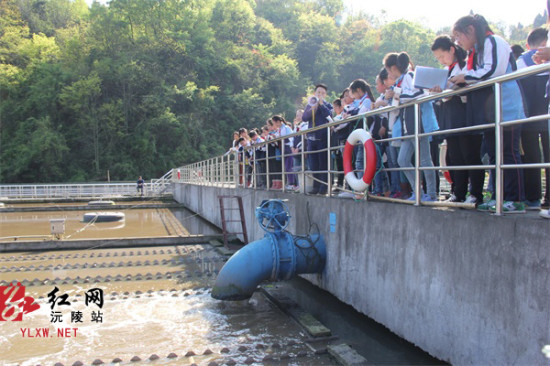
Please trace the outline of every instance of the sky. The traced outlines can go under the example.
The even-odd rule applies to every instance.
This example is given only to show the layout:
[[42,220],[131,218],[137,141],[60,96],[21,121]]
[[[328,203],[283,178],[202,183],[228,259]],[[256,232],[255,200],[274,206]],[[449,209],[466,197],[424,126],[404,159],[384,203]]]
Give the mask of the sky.
[[373,15],[381,15],[384,10],[387,21],[402,19],[413,20],[418,22],[435,30],[448,26],[452,26],[457,19],[464,15],[468,15],[471,10],[482,15],[491,23],[503,22],[510,25],[520,23],[524,25],[531,25],[538,13],[543,13],[546,8],[546,0],[522,0],[518,1],[494,0],[468,0],[456,1],[434,0],[419,0],[415,1],[407,0],[344,0],[345,5],[348,10],[361,10]]

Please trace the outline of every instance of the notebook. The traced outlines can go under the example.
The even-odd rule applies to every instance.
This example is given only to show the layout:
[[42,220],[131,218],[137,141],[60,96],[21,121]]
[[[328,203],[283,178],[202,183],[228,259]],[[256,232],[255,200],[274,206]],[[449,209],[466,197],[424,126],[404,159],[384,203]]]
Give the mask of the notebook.
[[448,70],[428,67],[417,66],[415,70],[415,76],[413,82],[415,88],[430,89],[436,86],[440,86],[443,91],[447,88]]

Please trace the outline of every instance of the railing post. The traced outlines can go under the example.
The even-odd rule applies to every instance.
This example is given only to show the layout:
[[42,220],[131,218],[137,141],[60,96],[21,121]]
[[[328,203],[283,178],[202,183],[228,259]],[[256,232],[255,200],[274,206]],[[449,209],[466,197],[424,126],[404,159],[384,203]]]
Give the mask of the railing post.
[[240,164],[240,168],[241,166],[239,173],[241,174],[241,178],[239,182],[241,183],[241,179],[242,181],[243,188],[246,188],[246,155],[245,148],[243,147],[241,159]]
[[257,187],[257,175],[256,164],[257,166],[256,159],[256,148],[253,148],[253,155],[252,166],[253,188],[256,189]]
[[221,168],[220,161],[220,157],[218,156],[216,156],[216,168],[215,172],[216,174],[214,180],[214,181],[216,184],[217,187],[220,182],[220,177],[222,172],[220,168]]
[[219,171],[218,182],[221,187],[223,181],[223,179],[222,181],[223,171],[223,160],[224,156],[222,154],[219,159]]
[[304,154],[306,149],[306,144],[305,146],[306,137],[305,139],[306,134],[304,133],[300,136],[301,138],[301,153],[300,151],[301,157],[301,174],[300,172],[301,178],[301,182],[303,193],[307,194],[307,189],[305,180],[306,162],[306,155]]
[[503,132],[500,124],[502,121],[501,94],[501,83],[495,83],[494,87],[495,103],[495,189],[496,215],[502,215],[503,203],[503,176],[501,167],[503,158],[502,137]]
[[332,188],[331,165],[332,161],[331,156],[331,137],[330,128],[326,128],[327,134],[327,192],[329,197],[331,197]]
[[215,162],[212,158],[208,160],[209,164],[209,173],[210,171],[209,185],[211,186],[214,184],[215,180]]
[[207,163],[208,165],[208,185],[211,186],[214,179],[213,175],[214,175],[213,165],[214,161],[213,163],[212,159],[208,159]]
[[270,171],[269,164],[269,145],[270,144],[266,143],[266,188],[269,192],[270,188],[270,180],[269,175]]
[[419,168],[420,164],[420,149],[419,147],[420,139],[418,135],[419,134],[420,118],[420,107],[418,103],[414,103],[414,140],[415,162],[415,179],[414,183],[415,201],[416,206],[420,205],[421,199],[421,185],[420,181],[421,176]]
[[281,141],[281,176],[282,192],[285,192],[286,182],[286,178],[285,159],[285,138],[283,137]]
[[[222,171],[222,187],[225,188],[225,180],[226,174],[225,167],[226,165],[224,159],[225,161],[225,155],[222,155],[222,167],[221,165]],[[229,154],[227,154],[227,159],[229,159]]]
[[238,150],[235,155],[233,166],[233,175],[235,187],[238,187],[239,181],[239,168]]

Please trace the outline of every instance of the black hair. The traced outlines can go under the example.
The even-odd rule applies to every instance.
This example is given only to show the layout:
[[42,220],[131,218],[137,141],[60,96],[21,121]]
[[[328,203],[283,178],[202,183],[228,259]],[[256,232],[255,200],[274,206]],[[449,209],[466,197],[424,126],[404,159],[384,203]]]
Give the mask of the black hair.
[[352,92],[358,89],[362,90],[363,92],[367,94],[370,100],[374,102],[374,97],[371,90],[370,86],[365,80],[361,79],[356,79],[350,84],[349,88]]
[[532,29],[527,38],[527,43],[531,49],[532,48],[538,47],[540,46],[542,42],[544,42],[548,40],[548,31],[547,29],[542,27],[537,27],[539,28]]
[[382,83],[384,83],[386,79],[387,80],[389,76],[388,72],[384,66],[380,71],[378,75],[378,77]]
[[244,137],[240,137],[237,141],[238,145],[239,144],[246,139],[242,138]]
[[269,130],[269,126],[267,125],[265,125],[261,127],[263,133],[263,131],[268,131]]
[[333,106],[343,107],[342,106],[342,104],[341,99],[336,99],[332,102]]
[[386,68],[389,68],[395,65],[402,74],[406,73],[410,65],[412,69],[414,69],[414,65],[411,60],[409,56],[405,51],[400,53],[390,53],[386,54],[383,60],[383,63]]
[[345,95],[345,93],[350,91],[349,87],[347,88],[345,88],[342,92],[340,96],[340,99],[343,99]]
[[431,48],[432,51],[441,50],[446,51],[450,51],[451,47],[455,49],[455,57],[460,67],[460,68],[464,68],[466,63],[467,53],[463,48],[453,42],[450,36],[446,35],[441,35],[436,38]]
[[253,130],[249,132],[249,137],[252,138],[253,138],[253,137],[258,135],[256,131],[257,130]]
[[476,40],[477,47],[476,52],[480,61],[482,62],[483,55],[484,51],[484,45],[486,36],[488,32],[493,33],[488,23],[482,15],[476,14],[462,17],[456,21],[453,27],[453,32],[457,31],[464,34],[467,34],[469,25],[474,28]]
[[525,50],[524,49],[521,45],[517,44],[511,46],[511,49],[515,59],[517,60],[522,54]]
[[280,115],[275,115],[271,117],[271,120],[274,121],[279,121],[283,123],[286,123],[285,118]]
[[322,83],[315,85],[315,89],[313,90],[315,90],[320,87],[326,89],[324,90],[328,92],[328,89],[326,85]]
[[243,127],[242,129],[241,127],[238,131],[239,135],[244,132],[248,133],[247,129]]

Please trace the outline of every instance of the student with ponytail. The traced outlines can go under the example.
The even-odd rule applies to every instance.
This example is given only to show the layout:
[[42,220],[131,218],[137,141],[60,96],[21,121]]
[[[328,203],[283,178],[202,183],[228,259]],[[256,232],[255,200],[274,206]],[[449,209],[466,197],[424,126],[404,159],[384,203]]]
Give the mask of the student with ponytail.
[[[476,14],[463,17],[456,22],[453,28],[453,34],[458,44],[468,51],[467,64],[463,74],[457,75],[449,80],[455,84],[470,84],[500,76],[516,70],[516,64],[510,45],[502,38],[493,33],[484,17]],[[469,125],[479,125],[495,122],[495,107],[493,86],[472,91],[467,94],[467,120]],[[525,213],[524,200],[523,175],[521,169],[505,169],[503,173],[504,181],[504,198],[503,213]],[[507,121],[525,118],[521,92],[516,80],[502,83],[502,97],[501,102],[502,120]],[[521,131],[521,126],[503,127],[503,156],[504,164],[521,164],[521,158],[519,150]],[[484,131],[484,140],[490,159],[490,164],[495,164],[495,131],[493,127]],[[495,211],[495,200],[489,202],[479,205],[477,210],[486,211]]]
[[[383,63],[390,77],[396,80],[393,89],[386,91],[386,98],[392,98],[402,104],[407,102],[424,94],[423,90],[414,87],[413,82],[414,74],[412,70],[412,64],[408,55],[405,51],[400,53],[390,53],[385,56]],[[402,136],[415,134],[414,106],[401,109],[400,117],[401,130]],[[412,167],[411,159],[414,153],[415,143],[413,139],[402,140],[402,142],[398,157],[398,163],[400,167]],[[436,179],[434,170],[423,170],[426,181],[426,187],[427,193],[421,196],[421,200],[426,201],[436,201]],[[420,164],[421,167],[432,167],[433,163],[431,157],[429,140],[428,136],[419,138]],[[421,132],[431,132],[438,129],[437,124],[434,127],[432,118],[426,118],[422,117],[422,123],[420,124]],[[403,172],[410,184],[414,189],[415,181],[415,172],[409,170]],[[433,116],[433,108],[430,103],[431,113]],[[414,195],[410,199],[414,200]]]
[[[446,137],[448,149],[449,166],[482,165],[480,154],[482,139],[481,131],[470,133],[451,134]],[[450,199],[451,202],[466,202],[478,205],[483,202],[483,196],[484,170],[474,169],[470,170],[455,170],[451,172],[453,184],[453,195]],[[455,44],[449,36],[443,35],[436,38],[431,49],[437,60],[448,69],[448,77],[450,78],[463,73],[466,63],[467,52],[459,46]],[[440,126],[443,130],[450,129],[462,128],[467,126],[466,102],[466,96],[454,96],[440,101]],[[466,198],[469,178],[471,183],[470,197]],[[441,88],[437,86],[429,90],[435,92],[441,92]],[[465,86],[464,83],[458,86]]]
[[[352,115],[356,115],[365,113],[371,110],[374,103],[374,98],[369,84],[364,79],[356,79],[351,83],[349,87],[351,95],[353,96],[356,108],[349,113]],[[364,169],[364,149],[360,146],[356,146],[354,150],[355,152],[355,168],[358,172],[357,174],[358,178],[362,178]]]

